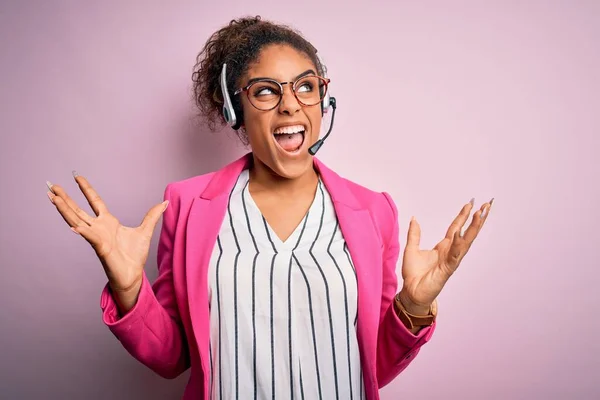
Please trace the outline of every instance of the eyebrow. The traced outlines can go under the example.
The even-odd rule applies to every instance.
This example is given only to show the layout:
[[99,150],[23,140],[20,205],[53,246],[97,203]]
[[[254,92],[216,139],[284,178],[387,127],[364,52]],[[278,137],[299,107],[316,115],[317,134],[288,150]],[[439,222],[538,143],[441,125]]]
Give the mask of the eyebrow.
[[[315,71],[311,69],[308,69],[300,74],[294,78],[293,78],[291,82],[292,82],[302,77],[309,75],[316,75]],[[275,79],[267,77],[257,77],[250,79],[246,85],[247,86],[248,86],[257,81],[264,80],[275,80]]]

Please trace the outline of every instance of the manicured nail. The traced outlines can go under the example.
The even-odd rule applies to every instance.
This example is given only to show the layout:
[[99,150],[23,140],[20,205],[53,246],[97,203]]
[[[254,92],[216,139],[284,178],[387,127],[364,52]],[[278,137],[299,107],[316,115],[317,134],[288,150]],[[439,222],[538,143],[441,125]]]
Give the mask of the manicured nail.
[[167,200],[162,203],[164,204],[163,211],[165,211],[166,210],[169,204],[169,201]]
[[484,218],[485,217],[487,212],[487,208],[484,208],[484,209],[481,214],[480,217],[480,218]]
[[78,171],[73,170],[72,173],[73,177],[75,178],[79,176],[80,175],[76,172]]
[[69,229],[73,230],[71,231],[78,235],[80,234],[74,229],[76,228],[72,227]]
[[51,202],[54,203],[54,199],[55,195],[52,192],[48,191],[47,194]]
[[53,193],[54,194],[55,194],[52,188],[52,186],[51,182],[47,181],[46,182],[47,186],[49,191]]
[[494,200],[494,199],[493,197],[490,201],[490,206],[493,204]]
[[469,203],[473,206],[475,201],[475,198],[472,198]]

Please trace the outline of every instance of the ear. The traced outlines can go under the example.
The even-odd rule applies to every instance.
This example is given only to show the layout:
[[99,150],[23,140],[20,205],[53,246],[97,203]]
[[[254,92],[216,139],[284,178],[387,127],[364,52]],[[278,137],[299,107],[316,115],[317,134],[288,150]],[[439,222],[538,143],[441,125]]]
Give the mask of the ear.
[[232,105],[236,114],[237,120],[237,129],[238,129],[246,124],[244,124],[244,120],[243,105],[240,96],[236,96],[232,101]]

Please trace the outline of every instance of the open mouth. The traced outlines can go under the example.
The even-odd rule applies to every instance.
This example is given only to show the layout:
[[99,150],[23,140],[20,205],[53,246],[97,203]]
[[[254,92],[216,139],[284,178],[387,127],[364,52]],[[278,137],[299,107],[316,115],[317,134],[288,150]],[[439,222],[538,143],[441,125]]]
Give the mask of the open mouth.
[[298,152],[304,143],[305,133],[306,128],[302,125],[295,125],[293,126],[289,126],[281,127],[276,129],[273,134],[276,142],[285,152],[292,153]]

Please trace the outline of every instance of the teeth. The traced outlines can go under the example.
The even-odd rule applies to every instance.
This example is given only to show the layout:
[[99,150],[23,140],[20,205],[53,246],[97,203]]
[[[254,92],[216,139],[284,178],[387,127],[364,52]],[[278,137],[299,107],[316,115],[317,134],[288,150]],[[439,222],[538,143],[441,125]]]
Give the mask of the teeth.
[[274,132],[274,134],[291,134],[303,132],[305,131],[305,127],[302,125],[297,125],[293,126],[289,126],[277,128]]

